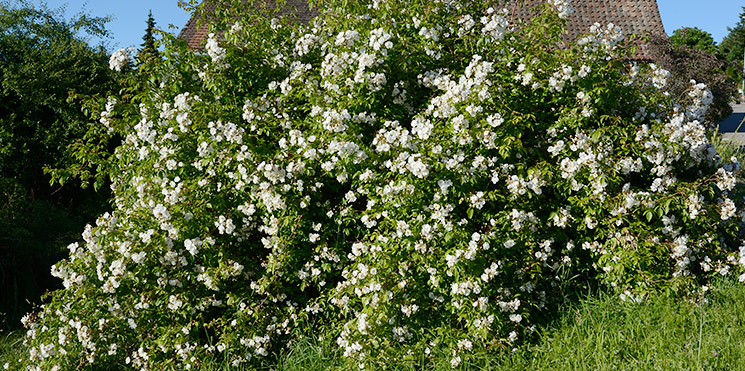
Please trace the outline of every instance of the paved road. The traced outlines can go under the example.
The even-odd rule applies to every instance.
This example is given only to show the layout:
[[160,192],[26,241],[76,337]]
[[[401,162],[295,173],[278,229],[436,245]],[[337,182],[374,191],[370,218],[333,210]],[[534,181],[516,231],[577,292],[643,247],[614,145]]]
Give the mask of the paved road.
[[724,140],[731,140],[735,143],[745,146],[745,121],[745,104],[733,104],[733,114],[723,121],[719,123],[719,130],[722,134]]

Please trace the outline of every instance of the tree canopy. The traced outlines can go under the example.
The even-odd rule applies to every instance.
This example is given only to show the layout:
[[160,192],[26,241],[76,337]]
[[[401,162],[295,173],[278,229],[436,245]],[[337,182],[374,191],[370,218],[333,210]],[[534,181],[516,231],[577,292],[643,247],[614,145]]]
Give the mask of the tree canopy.
[[0,5],[0,269],[3,273],[0,277],[0,311],[8,315],[8,325],[14,325],[28,307],[26,301],[38,300],[39,295],[51,286],[48,265],[61,257],[61,245],[73,240],[79,229],[94,215],[100,212],[105,203],[99,195],[70,186],[50,187],[50,177],[44,174],[44,167],[61,167],[77,162],[68,146],[82,139],[89,127],[89,117],[82,111],[79,97],[103,95],[115,90],[116,82],[107,66],[107,53],[103,47],[89,45],[81,35],[106,36],[105,19],[83,14],[71,19],[64,18],[61,11],[21,2],[15,7],[3,1]]
[[670,40],[675,47],[683,45],[710,53],[715,56],[718,52],[718,48],[715,41],[710,33],[700,29],[697,27],[685,27],[674,30]]
[[104,26],[107,18],[96,18],[83,15],[71,20],[64,20],[59,11],[29,6],[13,8],[3,3],[0,8],[0,98],[0,176],[16,178],[26,186],[40,187],[42,183],[49,183],[38,175],[44,165],[60,166],[71,161],[67,146],[72,142],[81,138],[87,129],[88,119],[81,109],[80,102],[69,101],[70,94],[93,95],[109,92],[114,89],[114,81],[107,67],[107,53],[102,46],[94,47],[78,36],[78,32],[84,31],[99,36],[107,36]]
[[745,7],[743,7],[743,12],[741,12],[738,23],[733,27],[728,27],[728,33],[724,38],[719,45],[719,52],[732,64],[739,67],[732,72],[738,76],[742,76],[744,55],[745,51]]

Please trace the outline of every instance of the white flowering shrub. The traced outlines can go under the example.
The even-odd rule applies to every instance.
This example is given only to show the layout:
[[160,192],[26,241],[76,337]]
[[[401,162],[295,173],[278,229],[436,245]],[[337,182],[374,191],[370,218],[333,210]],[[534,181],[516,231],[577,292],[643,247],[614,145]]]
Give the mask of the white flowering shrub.
[[205,54],[174,47],[163,62],[144,70],[139,94],[101,101],[101,127],[90,135],[101,140],[119,135],[124,139],[113,155],[98,164],[112,178],[113,209],[84,231],[82,242],[69,246],[70,257],[51,268],[66,286],[26,320],[29,369],[199,369],[207,357],[235,365],[256,367],[305,331],[332,334],[351,366],[377,369],[447,353],[456,368],[474,352],[508,347],[531,335],[537,321],[589,285],[603,285],[635,300],[660,286],[691,293],[715,275],[742,274],[745,257],[741,228],[744,215],[737,192],[740,165],[718,157],[699,121],[709,100],[705,86],[694,83],[685,102],[674,103],[664,92],[667,72],[656,67],[627,65],[622,31],[614,26],[595,26],[575,44],[562,45],[563,18],[572,15],[568,2],[552,1],[530,22],[519,22],[506,10],[487,8],[477,2],[328,1],[311,26],[297,25],[256,16],[213,28]]

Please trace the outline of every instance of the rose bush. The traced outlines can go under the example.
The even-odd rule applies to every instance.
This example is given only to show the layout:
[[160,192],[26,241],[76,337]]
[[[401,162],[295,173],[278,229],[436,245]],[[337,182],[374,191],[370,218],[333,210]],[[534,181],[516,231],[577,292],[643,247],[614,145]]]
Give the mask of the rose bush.
[[[718,157],[700,123],[712,94],[703,84],[693,84],[684,100],[674,103],[664,91],[668,72],[653,65],[636,66],[619,62],[629,55],[622,31],[613,25],[596,25],[576,42],[565,46],[560,38],[571,7],[564,0],[542,3],[534,18],[523,22],[508,12],[470,1],[369,2],[325,1],[311,26],[253,13],[214,24],[204,52],[190,52],[173,39],[162,60],[147,66],[129,82],[138,86],[138,94],[101,101],[100,127],[88,135],[100,141],[119,134],[125,138],[112,156],[92,155],[113,179],[114,208],[83,232],[83,241],[69,246],[70,257],[51,268],[66,286],[26,320],[29,369],[199,369],[205,357],[252,368],[307,331],[334,335],[350,365],[378,369],[448,353],[454,368],[475,352],[509,347],[532,334],[538,319],[589,285],[602,285],[631,300],[641,300],[648,291],[662,287],[692,294],[715,275],[743,274],[742,207],[735,197],[739,164]],[[120,67],[125,51],[114,55],[111,67]]]

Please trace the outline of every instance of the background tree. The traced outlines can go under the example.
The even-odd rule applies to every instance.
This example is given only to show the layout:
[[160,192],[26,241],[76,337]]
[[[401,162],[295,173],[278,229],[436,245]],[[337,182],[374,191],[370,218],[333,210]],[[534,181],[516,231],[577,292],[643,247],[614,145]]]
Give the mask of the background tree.
[[107,37],[104,25],[109,19],[81,15],[71,19],[64,19],[61,10],[50,10],[44,6],[36,7],[25,2],[15,7],[1,1],[0,6],[0,273],[0,310],[7,318],[0,317],[0,326],[12,326],[18,323],[18,318],[29,309],[25,303],[36,300],[54,282],[49,274],[49,266],[61,257],[64,246],[75,240],[83,226],[105,207],[106,194],[81,189],[74,183],[53,187],[42,169],[46,166],[63,167],[74,162],[69,145],[83,136],[89,124],[87,117],[80,109],[80,102],[74,97],[103,95],[115,89],[114,77],[107,67],[108,55],[102,46],[92,47],[79,34]]
[[684,27],[675,30],[670,38],[671,43],[676,47],[683,45],[696,49],[704,51],[714,55],[718,53],[718,49],[715,41],[710,33],[695,27]]
[[745,51],[745,18],[745,7],[743,7],[743,12],[740,14],[739,21],[734,27],[728,27],[729,32],[720,43],[719,48],[719,52],[733,65],[727,71],[730,78],[738,81],[742,79],[743,63],[743,55]]
[[143,43],[139,52],[139,59],[144,60],[154,57],[158,57],[159,53],[156,46],[154,34],[155,28],[156,23],[152,14],[151,10],[148,15],[147,26],[145,33],[143,37]]

